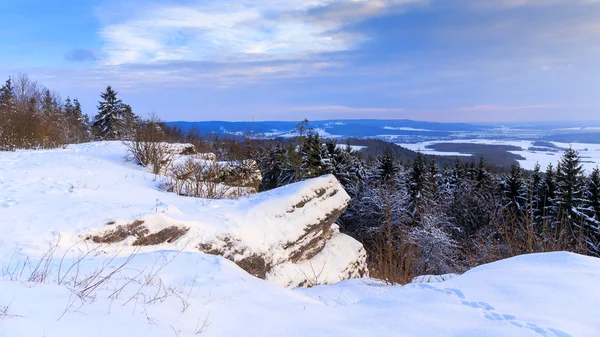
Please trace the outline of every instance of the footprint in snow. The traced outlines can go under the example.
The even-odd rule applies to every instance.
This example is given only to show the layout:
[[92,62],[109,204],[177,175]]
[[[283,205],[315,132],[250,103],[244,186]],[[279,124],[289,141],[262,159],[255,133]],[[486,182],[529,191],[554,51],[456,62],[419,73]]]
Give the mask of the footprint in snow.
[[534,323],[531,323],[518,320],[515,315],[497,313],[494,307],[488,303],[479,301],[467,301],[463,293],[456,289],[445,289],[445,293],[455,295],[461,299],[460,303],[463,305],[480,310],[481,310],[483,317],[491,321],[504,321],[516,327],[529,329],[541,336],[550,337],[573,337],[569,334],[560,330],[552,328],[543,328]]
[[462,305],[475,309],[480,310],[485,318],[491,321],[505,322],[519,328],[528,329],[541,336],[548,337],[573,337],[569,334],[560,330],[552,328],[543,328],[534,323],[527,322],[518,320],[515,315],[507,314],[503,314],[496,312],[494,307],[488,303],[480,301],[468,301],[463,292],[457,289],[450,288],[440,289],[428,284],[419,284],[418,288],[430,290],[457,297]]

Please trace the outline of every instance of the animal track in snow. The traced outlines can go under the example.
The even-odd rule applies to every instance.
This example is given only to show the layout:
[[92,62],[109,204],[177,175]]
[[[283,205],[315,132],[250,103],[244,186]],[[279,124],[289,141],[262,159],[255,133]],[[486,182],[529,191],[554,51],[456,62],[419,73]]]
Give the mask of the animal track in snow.
[[438,292],[458,298],[460,304],[475,309],[480,310],[484,318],[493,321],[505,322],[519,328],[528,329],[541,336],[548,337],[573,337],[569,334],[560,330],[552,328],[543,328],[536,324],[519,320],[515,315],[498,313],[493,306],[488,303],[479,301],[468,301],[463,292],[457,289],[450,288],[440,289],[427,284],[419,284],[418,287]]

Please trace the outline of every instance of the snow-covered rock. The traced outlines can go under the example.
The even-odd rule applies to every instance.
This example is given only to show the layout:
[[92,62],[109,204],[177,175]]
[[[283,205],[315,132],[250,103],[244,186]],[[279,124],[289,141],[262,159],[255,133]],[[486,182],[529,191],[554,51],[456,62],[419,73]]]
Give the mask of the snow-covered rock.
[[366,266],[366,253],[362,245],[352,238],[344,234],[335,231],[332,236],[325,244],[322,250],[320,251],[312,258],[296,262],[289,261],[276,266],[268,273],[267,278],[269,280],[286,287],[294,287],[313,286],[321,284],[331,284],[348,279],[367,277],[368,273]]
[[[0,231],[0,254],[10,254],[18,242],[24,254],[38,254],[51,243],[57,243],[60,249],[102,243],[102,252],[126,255],[135,251],[150,252],[158,250],[171,250],[209,253],[223,256],[233,261],[252,275],[272,280],[279,284],[289,286],[329,283],[352,277],[366,275],[365,253],[360,244],[347,236],[337,233],[327,246],[335,231],[332,226],[346,208],[350,198],[335,178],[329,175],[234,200],[210,200],[185,197],[159,190],[161,179],[140,167],[125,161],[126,149],[121,142],[100,142],[69,146],[65,149],[37,151],[0,152],[0,218],[11,220]],[[302,279],[292,266],[306,273],[303,261],[323,270],[321,278]],[[287,267],[275,268],[284,263]]]

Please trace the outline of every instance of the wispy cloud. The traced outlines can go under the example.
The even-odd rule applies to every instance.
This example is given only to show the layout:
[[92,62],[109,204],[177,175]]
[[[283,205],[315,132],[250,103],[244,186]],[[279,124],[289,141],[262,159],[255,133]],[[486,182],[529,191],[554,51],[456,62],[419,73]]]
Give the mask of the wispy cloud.
[[401,112],[405,109],[395,108],[387,108],[357,107],[353,107],[338,105],[326,105],[324,106],[306,106],[292,107],[288,109],[291,111],[300,111],[315,112],[332,113],[347,114],[356,113],[360,114],[381,113],[386,113]]
[[357,32],[345,32],[342,27],[398,8],[404,5],[426,0],[335,0],[313,1],[289,0],[236,0],[225,3],[215,0],[185,5],[159,4],[150,4],[141,8],[129,17],[121,18],[104,26],[99,33],[104,42],[105,63],[111,65],[134,63],[150,63],[172,60],[205,61],[275,60],[304,58],[317,54],[349,50],[355,48],[369,37]]
[[469,112],[492,112],[513,111],[528,110],[551,109],[581,108],[592,108],[597,106],[591,105],[563,105],[541,104],[535,105],[479,105],[459,108],[458,111]]
[[483,8],[506,8],[529,7],[533,6],[540,7],[545,6],[570,5],[591,4],[600,3],[600,0],[487,0],[483,1],[477,0],[471,0],[472,6]]

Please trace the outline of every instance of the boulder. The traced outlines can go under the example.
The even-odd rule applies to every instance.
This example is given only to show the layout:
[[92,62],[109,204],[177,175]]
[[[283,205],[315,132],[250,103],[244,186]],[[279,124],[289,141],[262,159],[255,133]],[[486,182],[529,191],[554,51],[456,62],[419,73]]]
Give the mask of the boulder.
[[[88,239],[96,242],[113,243],[115,239],[129,245],[146,245],[158,244],[197,249],[205,253],[222,256],[234,262],[252,275],[287,287],[306,286],[331,283],[350,278],[367,276],[366,254],[361,244],[348,236],[340,233],[335,223],[346,208],[351,199],[333,175],[321,177],[245,197],[228,203],[207,205],[206,215],[199,219],[180,221],[164,214],[142,217],[132,226],[126,223],[110,225],[116,227],[90,235]],[[124,239],[128,229],[132,231],[133,238]],[[163,237],[165,241],[159,242]]]

